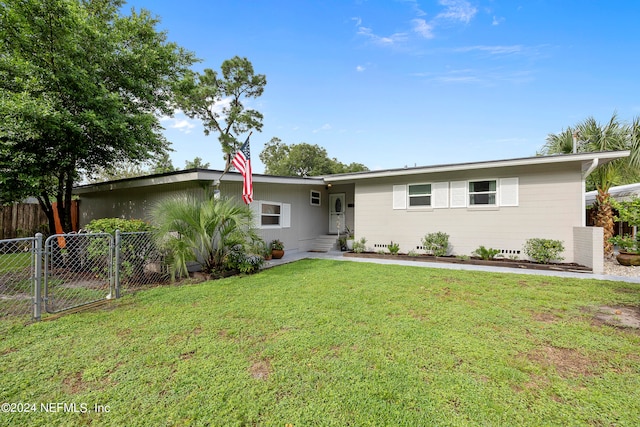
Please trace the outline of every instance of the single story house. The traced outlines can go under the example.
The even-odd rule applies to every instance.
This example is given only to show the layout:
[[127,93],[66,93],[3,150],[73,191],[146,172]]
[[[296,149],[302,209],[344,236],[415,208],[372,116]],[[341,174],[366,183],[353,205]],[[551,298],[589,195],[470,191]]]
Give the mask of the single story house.
[[[386,247],[390,242],[398,243],[402,252],[421,251],[421,239],[425,234],[440,231],[450,235],[451,253],[455,255],[469,255],[481,245],[498,249],[506,256],[526,257],[521,250],[528,238],[558,239],[564,242],[566,262],[575,262],[592,267],[595,273],[602,272],[602,229],[585,225],[585,179],[596,166],[630,155],[628,151],[560,155],[383,170],[303,178],[253,174],[254,200],[250,205],[256,214],[257,224],[266,242],[276,238],[283,241],[287,251],[307,251],[315,249],[324,236],[336,237],[347,229],[354,230],[356,239],[366,238],[368,247],[374,250]],[[101,217],[147,218],[150,207],[158,200],[169,195],[204,191],[218,181],[221,195],[241,198],[242,176],[237,173],[223,173],[215,170],[193,169],[75,187],[74,193],[80,198],[80,228],[92,219]]]

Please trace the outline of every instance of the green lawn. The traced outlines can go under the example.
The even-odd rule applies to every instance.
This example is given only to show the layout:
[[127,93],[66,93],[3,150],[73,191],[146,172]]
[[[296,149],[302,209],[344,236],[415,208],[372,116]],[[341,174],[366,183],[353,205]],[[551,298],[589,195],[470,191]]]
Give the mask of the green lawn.
[[[638,425],[640,414],[640,333],[604,325],[593,320],[595,307],[602,305],[640,305],[640,285],[507,274],[495,274],[321,260],[304,260],[253,275],[191,285],[154,288],[120,299],[107,308],[22,327],[0,322],[0,402],[36,403],[36,413],[0,413],[0,425],[125,425],[132,426],[251,425],[300,426],[321,425],[352,426],[495,425]],[[93,413],[96,404],[110,412]]]
[[20,271],[31,266],[32,254],[29,252],[22,252],[18,253],[0,254],[0,274],[5,273]]

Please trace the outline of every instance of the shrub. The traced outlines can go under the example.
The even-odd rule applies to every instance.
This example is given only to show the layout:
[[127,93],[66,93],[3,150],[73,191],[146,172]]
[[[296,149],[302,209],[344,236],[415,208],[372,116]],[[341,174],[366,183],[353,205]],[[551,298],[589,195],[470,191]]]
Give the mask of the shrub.
[[389,251],[392,255],[397,255],[399,252],[400,248],[398,243],[395,243],[391,242],[391,244],[387,246],[387,247]]
[[421,255],[418,252],[412,249],[408,251],[407,255],[411,257],[418,257]]
[[151,211],[153,222],[158,225],[157,237],[159,244],[168,250],[172,277],[174,278],[188,275],[187,263],[196,262],[205,273],[221,272],[228,268],[230,254],[234,246],[239,245],[244,247],[244,253],[255,254],[254,247],[261,239],[253,225],[253,214],[248,206],[237,203],[233,198],[225,199],[216,199],[212,197],[197,197],[191,194],[165,198],[158,202]]
[[534,260],[539,263],[548,263],[552,260],[563,260],[564,258],[560,255],[564,250],[563,242],[559,240],[537,238],[527,239],[523,249],[525,254]]
[[[247,253],[244,245],[240,244],[237,244],[230,248],[227,258],[226,269],[231,270],[237,270],[242,273],[251,274],[257,272],[261,268],[264,263],[264,259],[263,255]],[[256,253],[259,249],[260,245],[256,245]]]
[[366,238],[363,237],[359,240],[354,242],[353,247],[353,252],[357,253],[361,253],[366,251]]
[[423,237],[422,242],[424,248],[427,253],[436,256],[446,256],[449,248],[449,234],[442,232],[436,232],[434,233],[429,233]]
[[490,260],[495,258],[500,252],[500,250],[491,248],[486,248],[482,245],[474,251],[473,254],[479,257],[484,260]]
[[[135,245],[129,241],[121,242],[120,251],[120,262],[121,280],[128,279],[136,273],[142,271],[147,260],[155,250],[155,246],[149,236],[140,236]],[[125,233],[136,232],[147,232],[154,229],[151,225],[139,219],[107,218],[93,220],[86,225],[83,230],[92,233],[107,233],[115,236],[116,229]],[[102,278],[108,278],[110,270],[108,259],[109,245],[107,240],[97,238],[91,240],[86,248],[87,256],[92,271]]]

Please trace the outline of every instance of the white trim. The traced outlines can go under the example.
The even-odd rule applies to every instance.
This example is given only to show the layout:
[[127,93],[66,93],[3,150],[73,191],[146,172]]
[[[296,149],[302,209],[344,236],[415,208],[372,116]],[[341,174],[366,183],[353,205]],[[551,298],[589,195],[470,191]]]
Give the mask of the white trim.
[[407,209],[407,185],[393,185],[392,197],[393,201],[393,209],[396,210]]
[[[258,229],[272,229],[291,228],[291,205],[287,203],[267,201],[255,201],[250,205],[256,214],[255,224]],[[263,214],[261,206],[266,205],[280,206],[280,214]],[[263,225],[262,220],[263,216],[274,217],[278,217],[278,224],[271,224]]]
[[[486,207],[499,207],[499,199],[498,178],[482,178],[480,179],[471,179],[467,180],[467,203],[469,208]],[[476,191],[472,192],[470,191],[469,187],[471,183],[484,182],[491,182],[491,181],[495,182],[495,190],[492,190],[480,192]],[[476,194],[480,195],[485,194],[489,195],[494,193],[494,203],[482,204],[471,204],[471,196]]]
[[[433,187],[432,183],[409,183],[406,187],[406,194],[407,200],[406,205],[407,209],[411,210],[430,209],[432,208],[433,198]],[[411,186],[418,186],[421,185],[429,185],[429,194],[414,195],[413,197],[422,197],[429,196],[429,205],[420,205],[412,206],[410,202],[412,197],[409,190]]]
[[[310,190],[310,205],[313,206],[321,206],[321,199],[322,193],[318,190],[312,190],[314,189]],[[315,203],[313,202],[315,198],[319,202]],[[314,198],[314,193],[317,193],[317,196],[315,197]]]
[[436,182],[432,184],[432,208],[449,208],[449,182]]
[[450,188],[451,189],[450,196],[450,204],[451,208],[463,208],[467,207],[467,181],[450,181]]
[[499,179],[498,186],[499,206],[514,207],[519,205],[519,177],[513,177],[511,178],[503,178]]
[[630,151],[626,150],[624,151],[617,151],[546,156],[540,156],[512,159],[443,165],[425,166],[412,168],[394,169],[365,172],[359,172],[336,175],[329,175],[322,177],[328,182],[347,181],[372,178],[402,176],[441,172],[467,171],[492,168],[527,166],[542,164],[581,162],[590,162],[597,158],[602,163],[630,156]]

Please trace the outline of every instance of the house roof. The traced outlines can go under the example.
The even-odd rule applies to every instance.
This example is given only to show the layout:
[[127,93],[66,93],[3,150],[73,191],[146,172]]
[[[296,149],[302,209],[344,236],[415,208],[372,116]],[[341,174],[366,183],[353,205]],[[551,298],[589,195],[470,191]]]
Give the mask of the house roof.
[[[296,177],[253,174],[253,183],[264,183],[306,185],[325,185],[326,183],[353,182],[364,179],[433,173],[518,166],[560,163],[581,163],[583,172],[588,175],[594,166],[628,156],[630,151],[609,151],[604,152],[543,156],[487,161],[391,169],[311,177]],[[227,182],[240,182],[244,179],[238,172],[229,172],[223,175],[223,171],[199,168],[124,179],[92,184],[82,185],[74,188],[74,193],[79,194],[113,190],[135,188],[174,183],[199,181],[212,183],[219,180]]]
[[[243,176],[236,172],[228,172],[223,175],[223,171],[196,168],[192,169],[143,176],[90,184],[78,186],[74,188],[74,194],[80,194],[91,193],[99,191],[106,191],[135,188],[174,183],[199,181],[211,183],[220,180],[224,182],[243,182]],[[255,183],[293,184],[300,185],[324,185],[324,181],[322,177],[307,177],[309,178],[276,176],[259,174],[253,174],[252,178]]]
[[597,158],[598,164],[602,164],[621,158],[629,156],[630,151],[609,151],[607,152],[601,152],[528,157],[502,160],[498,160],[429,166],[409,167],[394,169],[360,172],[323,176],[326,182],[354,181],[364,179],[400,176],[413,175],[431,173],[506,167],[561,163],[581,163],[583,167],[583,172],[591,172],[589,169]]
[[[634,183],[630,184],[612,187],[609,190],[610,196],[619,201],[628,201],[636,197],[640,197],[640,183]],[[597,190],[585,192],[585,202],[587,206],[594,205],[597,193]]]

